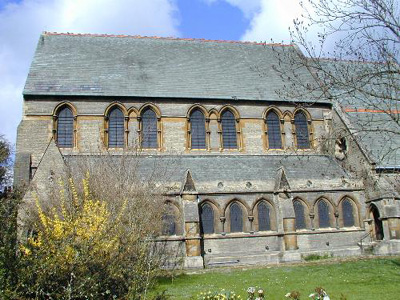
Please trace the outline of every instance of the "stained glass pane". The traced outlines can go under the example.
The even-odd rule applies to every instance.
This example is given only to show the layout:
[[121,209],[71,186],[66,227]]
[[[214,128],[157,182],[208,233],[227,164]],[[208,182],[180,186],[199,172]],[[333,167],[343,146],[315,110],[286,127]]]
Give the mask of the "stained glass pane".
[[258,205],[258,217],[259,231],[264,231],[271,230],[270,217],[270,209],[268,205],[266,203],[262,202],[259,204]]
[[308,128],[307,119],[303,112],[297,112],[295,116],[295,127],[296,131],[297,147],[300,149],[306,149],[310,148],[310,144]]
[[230,232],[243,232],[243,221],[242,210],[238,203],[233,203],[230,207]]
[[296,229],[306,229],[306,224],[304,207],[302,203],[300,201],[296,200],[293,202],[295,214],[296,220]]
[[74,131],[73,126],[74,118],[71,109],[67,107],[65,107],[60,110],[58,114],[57,127],[57,144],[59,147],[63,147],[68,148],[73,147],[73,141]]
[[227,110],[222,114],[221,121],[222,126],[223,148],[226,149],[236,149],[237,147],[237,141],[236,124],[235,118],[232,112],[228,110]]
[[205,122],[205,118],[203,114],[200,110],[196,109],[198,110],[194,110],[190,116],[191,130],[191,148],[194,149],[205,149],[206,147],[206,137]]
[[328,204],[324,201],[319,201],[318,204],[318,208],[319,224],[319,228],[326,228],[331,227],[330,224],[330,213]]
[[157,117],[154,111],[150,109],[146,109],[142,115],[142,148],[158,148],[157,133]]
[[355,225],[353,205],[350,200],[346,199],[342,202],[342,207],[343,221],[344,227],[350,227]]
[[282,149],[282,141],[281,136],[280,121],[278,116],[275,112],[271,111],[272,112],[269,112],[266,119],[268,136],[268,145],[270,149]]
[[109,147],[124,147],[124,116],[122,112],[119,108],[115,107],[109,112],[108,135],[109,139],[108,144]]
[[212,207],[208,204],[206,204],[202,206],[201,211],[201,218],[202,232],[206,234],[214,233],[214,213]]

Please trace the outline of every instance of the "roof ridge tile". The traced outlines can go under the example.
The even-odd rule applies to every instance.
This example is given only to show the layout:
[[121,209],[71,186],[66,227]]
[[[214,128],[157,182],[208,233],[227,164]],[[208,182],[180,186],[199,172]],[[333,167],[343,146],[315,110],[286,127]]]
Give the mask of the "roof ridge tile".
[[115,34],[106,34],[84,33],[73,33],[69,32],[63,33],[45,31],[41,34],[49,36],[55,35],[64,36],[76,36],[99,37],[109,37],[124,38],[147,39],[154,39],[171,40],[182,41],[205,42],[223,43],[240,44],[247,44],[269,46],[273,46],[292,47],[295,45],[291,44],[273,43],[259,42],[246,41],[224,40],[216,40],[200,38],[184,38],[172,37],[150,36],[133,35]]

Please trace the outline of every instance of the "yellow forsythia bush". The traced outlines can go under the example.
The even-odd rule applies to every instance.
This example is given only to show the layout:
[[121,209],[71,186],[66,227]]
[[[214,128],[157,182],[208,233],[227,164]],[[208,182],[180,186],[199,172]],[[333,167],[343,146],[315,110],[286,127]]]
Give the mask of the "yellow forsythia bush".
[[125,223],[126,201],[121,201],[118,211],[111,211],[106,202],[93,198],[90,191],[89,180],[89,174],[82,181],[83,191],[78,193],[73,180],[69,179],[68,190],[60,188],[59,205],[46,212],[42,209],[39,199],[36,198],[37,219],[32,234],[20,248],[20,294],[26,297],[33,297],[43,299],[100,299],[139,298],[148,285],[150,272],[155,272],[158,268],[157,262],[154,258],[154,242],[144,242],[142,238],[129,233],[136,232]]

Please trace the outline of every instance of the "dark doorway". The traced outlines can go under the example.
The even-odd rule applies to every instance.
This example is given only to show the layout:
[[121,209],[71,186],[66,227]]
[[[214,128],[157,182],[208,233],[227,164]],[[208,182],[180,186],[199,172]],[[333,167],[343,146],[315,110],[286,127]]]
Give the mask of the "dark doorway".
[[373,230],[374,236],[376,240],[383,240],[384,235],[382,221],[381,222],[379,211],[375,205],[371,205],[370,209],[370,213],[373,220]]

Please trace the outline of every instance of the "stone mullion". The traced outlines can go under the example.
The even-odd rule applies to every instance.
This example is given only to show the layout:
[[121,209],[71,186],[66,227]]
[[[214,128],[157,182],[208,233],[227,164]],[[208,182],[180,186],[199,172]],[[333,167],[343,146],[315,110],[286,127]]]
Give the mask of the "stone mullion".
[[127,148],[128,146],[129,139],[128,141],[129,135],[129,116],[124,116],[124,129],[125,127],[124,134],[124,147]]
[[160,151],[162,148],[162,129],[161,116],[157,116],[157,136],[158,150]]
[[138,148],[141,149],[142,147],[142,129],[143,125],[142,122],[142,118],[139,114],[137,117],[138,125],[137,134],[138,132]]
[[206,139],[206,149],[207,151],[211,151],[211,139],[210,122],[210,118],[208,117],[206,117],[205,120]]

